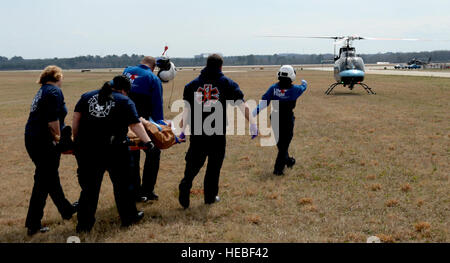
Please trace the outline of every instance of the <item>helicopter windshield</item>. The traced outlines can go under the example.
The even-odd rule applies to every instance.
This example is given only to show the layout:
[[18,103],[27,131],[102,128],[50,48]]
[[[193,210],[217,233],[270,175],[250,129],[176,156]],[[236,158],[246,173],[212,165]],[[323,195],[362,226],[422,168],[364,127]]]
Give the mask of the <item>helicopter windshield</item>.
[[339,67],[339,71],[352,70],[359,70],[364,71],[364,63],[361,57],[351,56],[347,56],[345,59],[344,57],[342,63],[340,63]]
[[355,57],[355,52],[353,51],[350,51],[346,52],[347,57]]

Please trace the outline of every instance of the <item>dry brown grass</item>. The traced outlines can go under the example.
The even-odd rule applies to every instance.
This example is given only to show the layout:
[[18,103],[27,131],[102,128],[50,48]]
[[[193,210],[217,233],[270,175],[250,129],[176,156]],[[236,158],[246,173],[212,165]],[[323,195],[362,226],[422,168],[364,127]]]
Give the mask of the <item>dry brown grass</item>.
[[[156,188],[161,201],[137,205],[147,214],[141,224],[125,229],[121,229],[109,178],[105,174],[97,214],[97,222],[91,234],[81,236],[82,242],[365,242],[367,237],[383,233],[384,242],[449,242],[449,184],[448,180],[450,127],[449,122],[450,79],[391,76],[368,76],[366,81],[378,94],[370,97],[361,89],[350,90],[337,87],[333,96],[324,96],[323,92],[332,81],[331,73],[299,70],[299,76],[309,81],[309,90],[299,99],[295,113],[297,118],[290,153],[297,158],[297,164],[282,177],[276,177],[271,174],[276,153],[276,147],[259,147],[257,140],[251,141],[248,136],[233,136],[227,138],[227,152],[222,171],[220,185],[221,202],[212,206],[204,206],[202,191],[204,168],[194,182],[190,210],[181,209],[177,199],[178,185],[184,173],[184,157],[188,145],[179,145],[163,152],[161,169]],[[69,221],[62,221],[52,201],[48,200],[43,223],[51,227],[51,232],[30,238],[26,236],[24,223],[33,184],[34,167],[24,149],[23,132],[32,99],[38,89],[34,83],[40,72],[0,72],[0,190],[0,242],[65,242],[67,237],[75,234],[76,217]],[[67,119],[69,124],[75,104],[83,92],[100,87],[103,81],[109,80],[115,73],[94,73],[66,72],[63,90],[70,113]],[[266,68],[226,74],[239,83],[247,99],[258,99],[275,79],[275,69]],[[76,164],[73,156],[63,156],[60,168],[61,182],[69,201],[76,201],[80,191],[76,176]],[[178,73],[173,98],[181,98],[183,86],[197,75],[199,71],[183,70]],[[386,200],[397,200],[401,206],[387,207]],[[170,94],[171,82],[164,91],[166,103]],[[310,198],[312,202],[301,205],[301,198]],[[166,116],[171,119],[177,113],[169,113],[166,105]],[[417,222],[429,222],[425,225],[416,226]],[[406,191],[401,188],[407,184],[411,187]]]
[[406,193],[411,191],[412,189],[411,185],[407,183],[408,184],[403,185],[401,189],[402,191]]
[[299,200],[299,204],[302,205],[312,205],[313,201],[313,199],[311,198],[302,198]]
[[425,201],[420,199],[418,200],[417,201],[417,206],[420,207],[424,205]]
[[390,235],[380,234],[375,235],[379,238],[380,238],[381,242],[386,243],[395,243],[395,238]]
[[373,191],[378,191],[382,189],[382,188],[381,184],[373,184],[368,187]]
[[253,224],[256,224],[257,225],[261,223],[261,217],[257,215],[252,215],[247,217],[247,221]]
[[431,225],[427,222],[419,222],[415,224],[414,223],[414,227],[416,231],[417,232],[424,232],[430,229],[431,227]]
[[388,207],[395,207],[399,205],[399,201],[395,199],[392,199],[387,201],[386,200],[385,205]]

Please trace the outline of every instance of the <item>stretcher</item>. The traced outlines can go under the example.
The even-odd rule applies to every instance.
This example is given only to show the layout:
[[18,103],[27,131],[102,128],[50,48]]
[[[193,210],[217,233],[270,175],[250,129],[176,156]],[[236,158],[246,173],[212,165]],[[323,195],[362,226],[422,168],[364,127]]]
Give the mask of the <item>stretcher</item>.
[[[173,146],[173,145],[185,142],[185,138],[181,138],[176,136],[173,128],[170,121],[166,121],[159,123],[154,122],[152,119],[148,120],[141,118],[140,119],[150,138],[157,148],[162,150],[167,149]],[[60,150],[62,154],[72,155],[74,154],[73,147],[73,143],[71,138],[72,132],[69,126],[65,126],[69,128],[63,133],[62,131],[61,141],[60,145],[63,145]],[[141,141],[134,132],[133,133],[129,128],[127,136],[128,137],[126,143],[131,151],[137,151],[146,149]]]
[[[167,149],[173,146],[173,145],[185,142],[185,139],[177,137],[174,132],[171,121],[165,121],[157,123],[151,119],[147,120],[140,118],[141,121],[150,138],[157,148],[162,150]],[[129,139],[129,144],[130,150],[139,150],[144,149],[140,140],[133,132],[129,129],[127,136]]]

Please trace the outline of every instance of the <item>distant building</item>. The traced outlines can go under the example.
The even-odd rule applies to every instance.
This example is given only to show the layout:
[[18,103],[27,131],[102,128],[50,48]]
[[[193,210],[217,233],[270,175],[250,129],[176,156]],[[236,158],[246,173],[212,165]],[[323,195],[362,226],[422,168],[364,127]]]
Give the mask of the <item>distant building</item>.
[[388,65],[392,63],[389,62],[377,62],[377,65]]
[[[199,55],[195,55],[194,58],[197,59],[204,59],[208,57],[210,55],[215,53],[203,53]],[[216,53],[214,54],[218,54],[222,56],[223,58],[223,54],[221,53]]]
[[425,69],[450,69],[450,64],[448,63],[429,63],[431,64],[427,64],[422,67]]

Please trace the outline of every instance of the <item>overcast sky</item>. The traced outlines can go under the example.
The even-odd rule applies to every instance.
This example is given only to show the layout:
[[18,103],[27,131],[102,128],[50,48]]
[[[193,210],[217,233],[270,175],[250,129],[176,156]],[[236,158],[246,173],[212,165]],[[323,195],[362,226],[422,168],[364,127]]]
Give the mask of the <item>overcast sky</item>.
[[[261,35],[296,35],[311,36],[334,35],[357,35],[371,37],[389,37],[439,39],[450,39],[450,0],[420,0],[396,1],[392,0],[364,1],[347,0],[343,1],[321,0],[310,1],[266,0],[253,1],[237,0],[218,1],[196,0],[183,1],[179,0],[162,0],[158,1],[146,0],[15,0],[1,2],[0,29],[0,56],[32,58],[72,57],[81,55],[140,54],[157,56],[161,54],[165,43],[169,45],[169,55],[173,57],[191,57],[199,53],[220,52],[226,56],[256,54],[295,53],[333,53],[332,40],[278,39],[257,37]],[[450,50],[450,41],[401,42],[397,41],[361,41],[355,44],[359,53],[364,53]]]

